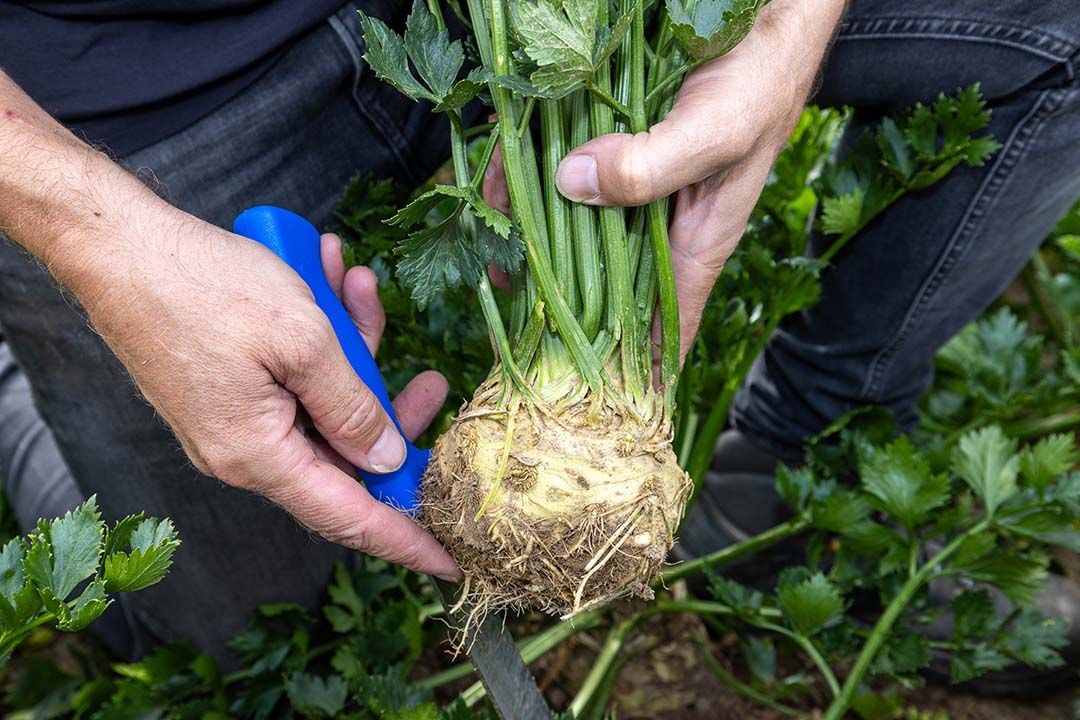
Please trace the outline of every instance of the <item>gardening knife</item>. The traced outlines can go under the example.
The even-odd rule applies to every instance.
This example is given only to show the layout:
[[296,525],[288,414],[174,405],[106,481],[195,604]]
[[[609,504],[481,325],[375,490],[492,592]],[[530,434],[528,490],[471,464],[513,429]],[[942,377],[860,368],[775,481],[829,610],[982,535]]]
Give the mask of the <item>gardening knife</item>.
[[[401,432],[388,392],[380,372],[360,333],[328,282],[323,271],[318,230],[302,217],[277,207],[259,206],[244,211],[234,220],[233,232],[261,243],[289,265],[308,285],[317,304],[327,317],[348,360],[360,378],[375,395],[390,418]],[[533,678],[505,627],[502,617],[490,614],[470,640],[469,655],[502,720],[548,720],[552,715]],[[415,514],[420,481],[429,459],[429,450],[417,448],[402,435],[407,447],[406,461],[397,471],[381,474],[358,471],[366,486],[375,498],[411,515]],[[448,601],[453,599],[454,586],[433,578],[448,615],[453,620]]]

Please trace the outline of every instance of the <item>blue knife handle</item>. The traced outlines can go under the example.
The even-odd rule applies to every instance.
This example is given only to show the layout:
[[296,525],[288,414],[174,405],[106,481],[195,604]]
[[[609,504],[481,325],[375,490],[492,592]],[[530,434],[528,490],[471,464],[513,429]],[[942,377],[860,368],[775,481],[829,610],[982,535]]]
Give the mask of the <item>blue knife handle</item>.
[[[261,243],[283,260],[308,284],[318,305],[328,318],[346,357],[361,380],[376,396],[400,433],[401,429],[379,369],[351,318],[328,283],[322,266],[319,234],[315,227],[297,214],[272,206],[259,206],[244,211],[234,220],[233,232]],[[411,514],[415,511],[420,481],[428,462],[430,450],[415,448],[402,433],[407,449],[407,459],[402,467],[392,473],[378,474],[357,469],[369,491],[379,500]]]

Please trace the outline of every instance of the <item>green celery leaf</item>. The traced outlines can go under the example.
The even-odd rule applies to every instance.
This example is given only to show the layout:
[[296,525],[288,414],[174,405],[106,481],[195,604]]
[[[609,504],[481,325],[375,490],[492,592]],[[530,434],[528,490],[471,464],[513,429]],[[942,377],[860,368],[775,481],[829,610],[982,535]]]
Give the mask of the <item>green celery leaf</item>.
[[414,0],[404,36],[404,44],[409,58],[413,63],[421,78],[431,91],[431,98],[437,102],[442,102],[449,94],[464,61],[464,52],[460,41],[450,41],[448,31],[438,29],[436,19],[423,0]]
[[331,667],[349,683],[361,682],[368,674],[365,664],[352,647],[343,644],[335,653],[331,661]]
[[483,68],[475,68],[464,78],[454,83],[449,92],[438,102],[433,110],[435,112],[442,112],[459,109],[481,93],[487,87],[487,83],[492,79],[490,72]]
[[716,599],[732,608],[736,613],[744,615],[754,615],[763,607],[764,597],[760,592],[750,589],[732,580],[717,576],[711,569],[706,571],[709,582],[710,591]]
[[873,673],[890,675],[900,680],[912,680],[917,673],[928,666],[930,662],[929,644],[927,638],[906,628],[901,628],[891,633],[881,652],[875,660],[873,667]]
[[308,717],[336,717],[344,708],[348,695],[347,683],[339,675],[333,675],[323,678],[300,672],[292,674],[287,680],[285,687],[288,698],[294,709]]
[[12,538],[0,551],[0,630],[12,631],[27,623],[36,615],[42,604],[41,599],[33,584],[28,582],[23,569],[25,545],[21,538]]
[[813,524],[816,528],[834,533],[844,534],[863,527],[872,510],[868,501],[858,493],[847,489],[839,489],[819,500],[815,500],[811,505],[811,516]]
[[446,198],[458,199],[460,208],[464,204],[490,228],[503,238],[510,238],[514,233],[514,227],[509,217],[491,207],[473,188],[444,185],[436,185],[434,188],[421,194],[390,218],[386,223],[403,227],[411,227],[423,222],[431,211]]
[[915,171],[916,165],[906,138],[895,120],[887,116],[881,123],[877,137],[879,147],[886,165],[896,171],[902,180],[908,179]]
[[863,226],[864,191],[860,188],[856,188],[845,194],[824,198],[822,206],[822,229],[826,234],[845,235],[854,234]]
[[1061,546],[1076,552],[1080,552],[1080,531],[1076,527],[1072,517],[1066,514],[1058,507],[1047,507],[1016,515],[1004,515],[997,520],[998,525],[1018,535],[1036,540],[1042,543]]
[[881,576],[886,576],[902,570],[907,570],[910,558],[910,544],[902,538],[897,537],[894,543],[890,544],[881,559],[878,567],[878,571]]
[[25,549],[23,540],[17,537],[10,540],[0,550],[0,595],[10,601],[14,601],[16,594],[22,590],[26,584],[23,568],[23,560]]
[[[845,529],[842,534],[846,545],[863,554],[869,553],[877,555],[883,552],[890,551],[897,547],[906,548],[906,543],[897,531],[891,527],[871,521],[862,521]],[[881,572],[886,575],[889,571],[882,567]]]
[[568,93],[588,80],[594,72],[593,55],[596,37],[597,7],[595,3],[566,0],[519,0],[511,5],[513,25],[525,52],[538,68],[529,78],[540,90],[554,97]]
[[989,591],[985,589],[967,590],[954,597],[950,604],[954,620],[952,637],[953,641],[958,643],[968,640],[982,639],[990,635],[999,623]]
[[796,511],[802,511],[807,507],[816,483],[812,469],[808,466],[795,469],[782,465],[777,467],[776,473],[777,479],[777,490],[780,496]]
[[970,432],[961,437],[953,456],[953,471],[966,482],[985,504],[989,514],[993,515],[1001,503],[1008,499],[1016,491],[1020,460],[1017,454],[1015,441],[1007,437],[999,427],[994,426]]
[[[388,221],[393,224],[410,225],[419,224],[444,197],[459,198],[459,204],[453,213],[436,225],[423,228],[411,234],[395,250],[399,257],[397,269],[400,282],[411,290],[413,299],[422,310],[444,290],[461,286],[475,287],[484,276],[490,263],[508,272],[516,272],[520,267],[524,254],[524,246],[516,229],[505,215],[491,207],[472,189],[439,185],[420,196]],[[474,230],[466,229],[460,220],[467,209],[482,221]]]
[[145,517],[140,513],[128,516],[117,522],[111,529],[106,528],[103,556],[107,557],[117,550],[123,550],[129,547],[132,534]]
[[518,95],[525,97],[533,97],[545,99],[553,99],[556,95],[551,92],[543,90],[529,80],[519,75],[502,75],[491,78],[491,82],[498,86],[503,87]]
[[702,61],[721,56],[732,50],[751,31],[758,12],[765,4],[766,0],[667,0],[667,9],[672,22],[671,27],[672,33],[693,60]]
[[1036,488],[1040,493],[1044,492],[1052,481],[1074,468],[1079,458],[1073,436],[1065,434],[1055,434],[1040,439],[1037,443],[1022,449],[1020,459],[1020,471],[1022,478]]
[[913,530],[927,521],[930,512],[946,503],[950,497],[948,477],[933,473],[928,462],[914,447],[908,437],[901,437],[884,448],[878,449],[867,459],[860,463],[860,474],[864,490],[874,498],[879,508],[891,516],[909,530]]
[[951,682],[957,684],[974,679],[988,672],[1001,670],[1009,665],[1009,658],[996,650],[981,643],[971,647],[954,652],[951,663]]
[[469,188],[462,188],[446,185],[437,185],[433,188],[419,195],[386,221],[388,224],[407,228],[423,223],[430,212],[446,198],[453,198],[459,201],[465,201],[474,194]]
[[484,224],[478,227],[476,233],[476,240],[482,256],[499,269],[512,274],[519,270],[524,258],[524,247],[519,235],[515,232],[508,236],[503,236],[488,225]]
[[99,617],[112,602],[105,597],[105,583],[101,578],[97,578],[87,586],[73,603],[61,605],[62,611],[58,614],[57,629],[68,632],[76,632],[82,630]]
[[593,61],[597,68],[608,59],[621,44],[630,28],[633,20],[633,12],[628,11],[619,17],[610,28],[601,28],[598,35]]
[[[439,713],[439,720],[487,720],[487,716],[477,714],[459,697],[451,704],[442,708]],[[563,720],[562,716],[555,719],[558,720]]]
[[106,591],[113,592],[140,590],[156,583],[163,579],[171,565],[173,556],[180,543],[171,521],[148,518],[142,520],[130,536],[131,553],[118,550],[107,556],[104,563],[104,579]]
[[1012,553],[998,552],[993,544],[982,544],[983,554],[973,552],[957,553],[950,565],[951,569],[969,580],[986,583],[999,589],[1013,602],[1022,605],[1031,604],[1044,586],[1047,575],[1048,557],[1040,553],[1030,552],[1023,555]]
[[588,82],[625,35],[630,23],[624,17],[619,19],[613,29],[598,27],[597,4],[578,0],[516,0],[510,5],[514,29],[528,58],[536,64],[537,69],[530,74],[530,81],[543,96],[553,98],[562,97]]
[[413,75],[410,69],[405,45],[401,37],[379,19],[370,17],[361,12],[360,17],[366,49],[363,58],[379,78],[388,83],[413,100],[426,100],[437,102],[441,99],[434,96]]
[[821,572],[800,581],[781,582],[778,592],[778,599],[780,607],[792,627],[802,635],[808,637],[814,634],[841,616],[844,611],[844,603],[838,591]]
[[487,264],[461,226],[459,214],[455,213],[435,226],[416,231],[398,246],[395,252],[399,255],[397,270],[398,277],[404,286],[410,289],[412,298],[421,309],[425,308],[440,294],[448,289],[464,285],[475,287],[486,270]]
[[995,647],[999,650],[1027,665],[1042,669],[1060,667],[1065,663],[1058,651],[1068,645],[1067,633],[1068,629],[1067,623],[1059,618],[1047,617],[1034,608],[1026,607],[1021,609],[1013,619]]
[[777,652],[772,639],[768,637],[751,636],[742,643],[743,654],[753,677],[756,681],[767,685],[772,683],[776,680],[777,664]]
[[37,530],[30,536],[30,546],[24,561],[24,568],[27,578],[41,591],[46,591],[58,601],[65,601],[78,584],[97,573],[105,526],[100,517],[94,496],[77,508],[50,522],[40,521]]

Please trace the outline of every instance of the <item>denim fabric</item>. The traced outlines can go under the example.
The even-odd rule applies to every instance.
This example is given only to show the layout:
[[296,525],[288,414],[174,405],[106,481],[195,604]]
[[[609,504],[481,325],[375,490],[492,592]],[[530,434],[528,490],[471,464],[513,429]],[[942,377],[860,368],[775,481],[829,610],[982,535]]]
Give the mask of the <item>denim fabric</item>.
[[[36,478],[55,469],[55,449],[37,453],[37,466],[11,454],[0,456],[6,488],[25,517],[62,513],[80,497],[95,493],[107,519],[141,511],[174,519],[183,543],[169,577],[160,585],[127,597],[138,623],[137,641],[126,650],[137,655],[149,640],[188,639],[224,658],[223,643],[242,629],[255,606],[273,601],[316,605],[335,562],[351,555],[345,549],[319,540],[270,503],[198,474],[186,459],[172,434],[140,397],[125,372],[68,297],[63,296],[43,269],[13,244],[0,240],[0,327],[35,391],[36,406],[53,434],[80,491],[43,494]],[[198,124],[123,160],[178,207],[226,228],[245,207],[274,203],[300,212],[321,227],[331,223],[336,201],[353,175],[393,176],[415,185],[428,177],[448,154],[445,129],[437,125],[428,109],[412,103],[373,76],[361,59],[360,28],[355,8],[345,8],[292,48],[260,81]],[[0,436],[25,435],[4,416]],[[41,426],[22,409],[20,423],[41,433]]]
[[[1080,42],[1080,8],[1071,0],[1036,2],[967,0],[944,2],[935,0],[854,0],[825,69],[817,101],[854,106],[857,116],[848,136],[858,133],[885,113],[979,81],[993,113],[990,131],[1004,146],[983,168],[960,167],[934,188],[905,197],[876,220],[834,259],[834,266],[824,274],[822,302],[783,323],[757,361],[733,406],[732,423],[754,443],[791,462],[800,458],[802,442],[848,410],[871,402],[890,408],[905,428],[917,422],[915,405],[932,380],[932,357],[935,351],[997,297],[1080,193],[1080,82],[1077,77]],[[812,254],[825,247],[813,242]]]

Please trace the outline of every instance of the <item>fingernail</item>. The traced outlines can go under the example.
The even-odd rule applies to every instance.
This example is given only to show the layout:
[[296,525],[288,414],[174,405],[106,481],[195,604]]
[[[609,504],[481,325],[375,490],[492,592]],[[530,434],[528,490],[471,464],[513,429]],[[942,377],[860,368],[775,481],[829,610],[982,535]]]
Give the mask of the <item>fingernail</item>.
[[456,583],[460,582],[463,578],[461,574],[454,576],[444,574],[436,573],[435,577],[447,582]]
[[569,156],[561,163],[557,172],[556,183],[559,190],[568,199],[579,202],[586,202],[597,199],[600,193],[597,165],[593,157],[586,155]]
[[403,465],[406,455],[406,449],[402,437],[392,425],[387,425],[378,439],[368,452],[368,459],[374,471],[381,473],[393,472]]

